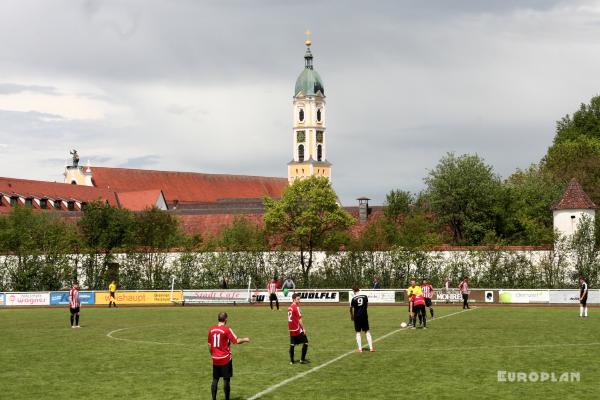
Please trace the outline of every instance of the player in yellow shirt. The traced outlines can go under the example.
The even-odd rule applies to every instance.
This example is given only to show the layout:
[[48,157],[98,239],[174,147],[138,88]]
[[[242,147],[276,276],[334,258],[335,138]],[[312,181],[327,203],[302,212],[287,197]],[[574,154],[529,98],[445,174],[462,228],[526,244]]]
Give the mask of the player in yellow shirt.
[[408,309],[409,313],[409,326],[415,327],[416,318],[413,309],[413,296],[418,294],[422,296],[422,291],[420,286],[416,284],[416,280],[411,278],[411,285],[407,288],[406,292],[409,303]]
[[115,293],[117,289],[117,286],[114,280],[109,284],[108,290],[109,288],[109,309],[113,304],[116,309],[117,306],[115,300]]

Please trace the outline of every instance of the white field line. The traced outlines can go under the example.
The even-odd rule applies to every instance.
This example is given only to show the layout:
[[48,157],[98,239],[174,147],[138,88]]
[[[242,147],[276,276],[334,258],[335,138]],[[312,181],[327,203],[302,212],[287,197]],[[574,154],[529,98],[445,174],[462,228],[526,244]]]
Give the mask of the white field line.
[[[306,371],[297,374],[276,384],[271,386],[260,392],[248,398],[247,400],[255,400],[285,385],[296,380],[304,377],[321,369],[334,363],[356,352],[352,350],[315,367]],[[372,341],[375,343],[385,339],[399,332],[408,330],[408,328],[401,328],[392,331]],[[438,317],[430,321],[430,323],[438,320],[460,314],[471,310],[472,309],[467,309]]]
[[149,344],[160,345],[173,345],[178,346],[191,347],[188,345],[178,343],[166,342],[159,342],[151,341],[137,340],[115,337],[113,335],[115,333],[131,329],[135,329],[147,327],[149,326],[140,326],[138,327],[129,327],[117,329],[110,332],[105,335],[109,338],[115,340],[123,341],[135,343]]

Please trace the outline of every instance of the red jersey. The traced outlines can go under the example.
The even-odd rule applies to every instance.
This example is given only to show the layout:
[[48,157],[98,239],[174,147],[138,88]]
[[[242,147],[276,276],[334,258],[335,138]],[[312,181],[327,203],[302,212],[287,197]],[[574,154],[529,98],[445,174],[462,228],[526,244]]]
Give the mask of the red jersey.
[[79,291],[72,287],[69,293],[69,302],[70,308],[76,308],[80,307],[80,300]]
[[230,342],[236,344],[237,344],[237,337],[230,328],[224,325],[216,325],[209,328],[208,335],[208,344],[210,345],[210,349],[213,365],[222,366],[227,365],[232,359],[230,348]]
[[268,292],[269,294],[273,294],[276,293],[277,290],[279,285],[278,286],[278,281],[272,280],[274,281],[270,281],[267,286]]
[[301,334],[302,330],[299,323],[302,316],[300,311],[300,307],[297,304],[293,303],[288,307],[288,325],[290,336],[297,336]]
[[427,298],[431,299],[433,294],[433,288],[430,283],[425,285],[421,285],[421,289],[425,298]]
[[425,305],[425,299],[423,295],[417,294],[413,296],[413,303],[415,306],[418,305]]

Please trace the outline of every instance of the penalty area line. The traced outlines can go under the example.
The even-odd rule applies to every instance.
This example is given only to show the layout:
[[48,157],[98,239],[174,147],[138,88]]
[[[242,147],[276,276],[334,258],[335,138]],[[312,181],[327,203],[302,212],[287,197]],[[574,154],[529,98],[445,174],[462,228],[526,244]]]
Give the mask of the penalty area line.
[[[292,382],[306,376],[332,364],[356,352],[353,350],[342,354],[326,362],[306,371],[297,374],[276,384],[271,386],[260,392],[246,399],[248,400],[255,400],[274,391],[275,390]],[[373,343],[376,343],[402,331],[407,331],[409,328],[401,328],[392,331],[374,340]],[[438,317],[430,321],[431,323],[441,319],[464,313],[473,309],[467,309]],[[472,308],[476,309],[477,307]]]

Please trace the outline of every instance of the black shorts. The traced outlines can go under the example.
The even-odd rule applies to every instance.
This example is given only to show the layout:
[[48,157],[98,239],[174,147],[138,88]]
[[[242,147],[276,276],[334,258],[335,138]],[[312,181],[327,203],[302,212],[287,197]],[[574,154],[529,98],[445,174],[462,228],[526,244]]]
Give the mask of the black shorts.
[[413,310],[415,314],[420,314],[418,313],[425,314],[425,305],[423,304],[419,304],[421,305],[414,305]]
[[584,306],[586,306],[587,300],[587,295],[585,296],[580,300],[580,304]]
[[362,331],[366,332],[370,330],[369,327],[368,317],[363,317],[359,318],[355,318],[354,323],[355,331],[358,332]]
[[303,344],[308,344],[308,339],[305,333],[301,333],[297,336],[290,336],[290,345],[294,345],[292,346]]
[[74,308],[70,308],[70,313],[73,314],[78,314],[80,312],[80,308],[78,307]]
[[115,292],[109,292],[109,296],[114,299],[115,297]]
[[230,379],[233,375],[233,370],[232,361],[231,361],[226,365],[221,366],[217,365],[213,365],[213,378],[217,379],[220,378]]
[[432,306],[432,302],[431,298],[425,298],[425,303],[426,307],[430,307]]
[[277,295],[275,293],[271,293],[269,296],[269,301],[277,301],[278,299],[277,300]]

